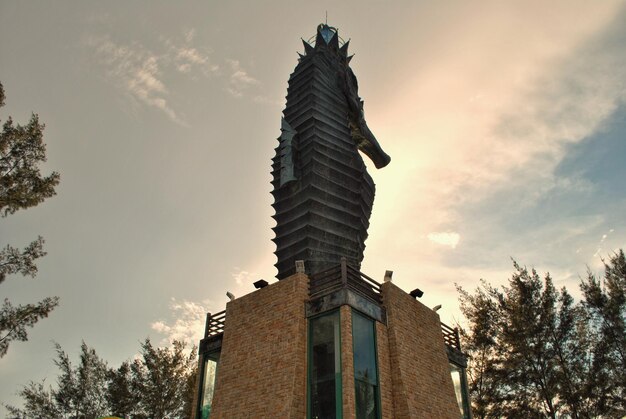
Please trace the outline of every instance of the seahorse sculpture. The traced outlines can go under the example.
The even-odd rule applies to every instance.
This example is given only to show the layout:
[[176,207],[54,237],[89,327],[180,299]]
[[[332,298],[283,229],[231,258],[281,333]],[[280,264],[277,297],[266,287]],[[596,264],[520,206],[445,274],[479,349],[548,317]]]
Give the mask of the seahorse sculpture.
[[272,166],[274,204],[276,225],[273,229],[275,234],[278,280],[295,273],[295,260],[304,260],[307,274],[314,274],[339,264],[342,257],[346,257],[348,263],[359,269],[362,261],[376,186],[367,171],[359,150],[368,156],[379,169],[390,163],[390,158],[381,148],[364,120],[363,102],[358,95],[357,80],[348,64],[353,56],[347,56],[349,40],[341,45],[337,29],[321,23],[318,27],[314,47],[304,40],[304,54],[300,54],[299,62],[289,79],[286,105],[281,123],[281,133]]

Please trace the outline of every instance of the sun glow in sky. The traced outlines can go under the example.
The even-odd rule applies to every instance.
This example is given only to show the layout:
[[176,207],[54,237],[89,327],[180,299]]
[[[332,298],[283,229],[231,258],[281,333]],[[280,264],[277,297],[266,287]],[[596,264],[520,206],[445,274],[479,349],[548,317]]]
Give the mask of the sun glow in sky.
[[394,270],[394,282],[407,291],[418,287],[426,292],[421,301],[430,306],[444,304],[439,313],[448,324],[459,318],[454,283],[472,290],[482,278],[501,285],[512,273],[511,259],[551,274],[557,284],[577,295],[578,277],[588,269],[601,272],[601,258],[626,245],[626,164],[626,25],[626,4],[622,1],[400,1],[318,2],[280,1],[250,2],[12,2],[0,0],[0,75],[7,97],[0,119],[26,123],[32,110],[46,123],[47,169],[61,172],[58,195],[35,207],[0,220],[0,245],[24,246],[40,234],[46,239],[47,256],[40,261],[38,279],[9,278],[2,285],[3,295],[20,304],[52,295],[61,296],[60,306],[29,333],[29,343],[14,343],[0,363],[0,402],[16,404],[15,392],[28,381],[55,377],[53,339],[71,354],[77,354],[82,338],[114,367],[135,354],[146,335],[160,343],[175,338],[198,341],[206,312],[224,309],[227,290],[239,296],[253,291],[252,282],[263,277],[271,282],[275,274],[271,226],[270,161],[276,145],[288,79],[303,48],[299,37],[309,39],[328,11],[329,21],[349,43],[368,125],[393,161],[379,171],[365,158],[377,190],[362,271],[381,282],[385,270]]

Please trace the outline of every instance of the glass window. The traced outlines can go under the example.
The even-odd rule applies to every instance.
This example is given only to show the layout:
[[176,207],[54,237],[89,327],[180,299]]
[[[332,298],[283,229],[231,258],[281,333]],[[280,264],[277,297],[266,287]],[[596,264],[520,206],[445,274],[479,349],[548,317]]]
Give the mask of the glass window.
[[341,376],[340,353],[340,330],[339,311],[317,317],[309,320],[309,419],[326,419],[341,418]]
[[200,407],[198,417],[201,419],[209,419],[211,410],[215,383],[220,353],[218,351],[213,353],[205,354],[205,358],[203,366],[203,372],[201,392],[199,397]]
[[469,408],[469,398],[467,392],[467,386],[465,378],[465,371],[460,367],[454,364],[450,363],[450,369],[456,397],[461,417],[464,418],[470,418]]
[[352,317],[353,347],[355,383],[356,415],[357,419],[376,419],[380,417],[379,398],[379,387],[377,369],[376,354],[375,321],[354,311],[353,310]]

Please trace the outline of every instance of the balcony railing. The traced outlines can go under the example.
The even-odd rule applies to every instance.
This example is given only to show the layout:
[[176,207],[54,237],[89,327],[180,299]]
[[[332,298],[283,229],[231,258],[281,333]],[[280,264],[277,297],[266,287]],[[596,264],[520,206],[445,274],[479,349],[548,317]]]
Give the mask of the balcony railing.
[[441,322],[441,326],[444,339],[444,343],[449,347],[456,350],[461,351],[461,348],[458,328],[453,328]]
[[226,310],[213,314],[207,312],[207,318],[205,326],[205,331],[204,336],[205,338],[213,336],[218,335],[224,332],[225,323],[226,317]]
[[381,289],[381,284],[346,263],[346,259],[342,258],[340,265],[334,267],[322,272],[312,275],[309,284],[310,300],[323,296],[331,294],[342,289],[349,289],[365,298],[378,304],[382,304]]
[[[313,299],[329,294],[342,289],[347,288],[372,301],[378,304],[382,304],[381,288],[381,284],[347,264],[344,258],[341,264],[335,267],[312,276],[310,282],[310,298]],[[207,312],[207,317],[204,336],[205,338],[218,335],[224,332],[226,317],[226,311],[224,310],[214,314]],[[458,328],[453,328],[441,322],[441,326],[444,342],[448,347],[461,351],[461,348]]]

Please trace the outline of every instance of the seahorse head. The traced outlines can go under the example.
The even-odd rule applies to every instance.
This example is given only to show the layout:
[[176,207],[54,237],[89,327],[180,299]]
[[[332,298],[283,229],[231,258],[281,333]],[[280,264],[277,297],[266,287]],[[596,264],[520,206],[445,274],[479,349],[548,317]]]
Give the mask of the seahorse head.
[[337,68],[336,74],[338,86],[345,97],[348,107],[348,124],[350,128],[352,138],[359,150],[369,157],[377,168],[385,167],[392,160],[382,149],[376,138],[367,125],[364,116],[363,101],[358,94],[358,82],[349,64],[353,56],[348,56],[349,41],[345,42],[340,46],[340,38],[337,29],[326,24],[319,24],[315,40],[315,46],[311,46],[309,42],[303,40],[306,54],[301,56],[302,59],[317,53],[325,53],[335,64]]

